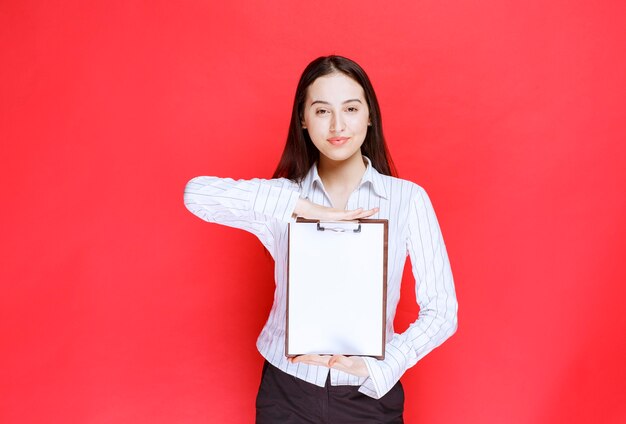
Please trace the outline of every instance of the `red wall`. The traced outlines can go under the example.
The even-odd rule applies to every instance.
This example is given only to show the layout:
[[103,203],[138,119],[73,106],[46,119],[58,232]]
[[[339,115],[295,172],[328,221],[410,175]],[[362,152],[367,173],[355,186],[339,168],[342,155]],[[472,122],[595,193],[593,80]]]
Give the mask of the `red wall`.
[[[460,305],[458,333],[404,375],[407,423],[626,423],[626,283],[626,147],[626,3],[617,0],[421,1],[383,3],[376,1],[261,2],[15,1],[0,2],[1,283],[0,306],[0,421],[4,423],[251,423],[262,361],[254,343],[270,308],[273,287],[271,259],[252,235],[204,223],[186,211],[181,200],[184,183],[193,176],[270,177],[283,147],[296,80],[307,62],[320,55],[339,53],[355,59],[370,73],[381,103],[389,145],[402,177],[424,185],[435,204],[451,258]],[[397,322],[401,328],[414,319],[416,307],[411,304],[412,278],[408,274]]]

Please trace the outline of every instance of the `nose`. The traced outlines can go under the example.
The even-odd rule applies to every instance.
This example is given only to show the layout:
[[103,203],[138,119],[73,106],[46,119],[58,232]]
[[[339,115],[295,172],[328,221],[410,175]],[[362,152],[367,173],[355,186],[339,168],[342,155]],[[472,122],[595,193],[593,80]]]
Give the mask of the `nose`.
[[345,128],[345,124],[342,118],[340,113],[334,113],[330,124],[330,131],[334,133],[341,132],[343,132]]

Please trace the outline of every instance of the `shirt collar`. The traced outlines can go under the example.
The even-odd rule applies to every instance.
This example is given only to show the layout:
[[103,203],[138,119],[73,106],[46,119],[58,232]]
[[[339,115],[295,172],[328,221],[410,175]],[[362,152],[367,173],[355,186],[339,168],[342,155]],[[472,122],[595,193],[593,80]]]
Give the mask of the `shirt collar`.
[[[368,157],[364,156],[363,157],[367,163],[365,172],[359,185],[360,187],[367,183],[371,185],[374,191],[377,195],[386,199],[388,198],[387,192],[383,180],[383,176],[372,166],[371,161]],[[310,193],[315,183],[322,187],[323,185],[317,169],[317,162],[310,169],[302,182],[301,186],[304,193]]]

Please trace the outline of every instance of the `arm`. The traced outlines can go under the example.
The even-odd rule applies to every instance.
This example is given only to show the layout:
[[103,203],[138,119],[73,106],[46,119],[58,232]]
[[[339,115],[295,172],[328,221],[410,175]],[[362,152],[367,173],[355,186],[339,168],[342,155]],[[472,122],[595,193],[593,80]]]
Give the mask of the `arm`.
[[403,334],[396,334],[386,343],[386,358],[382,361],[371,358],[364,358],[367,366],[369,377],[359,389],[362,393],[375,398],[379,398],[386,394],[400,378],[405,371],[452,335],[457,330],[457,303],[449,261],[440,229],[430,201],[425,191],[419,188],[409,213],[407,249],[411,259],[412,269],[416,282],[416,296],[420,309],[418,318]]
[[368,217],[377,212],[377,209],[365,211],[361,208],[353,211],[348,211],[325,207],[301,198],[296,184],[286,179],[263,180],[259,179],[243,180],[202,176],[194,178],[187,183],[184,193],[184,202],[189,211],[204,220],[246,230],[256,235],[273,255],[273,239],[271,221],[291,222],[296,215],[312,219],[329,220],[350,220]]
[[290,181],[285,179],[265,180],[258,179],[246,180],[201,176],[194,178],[187,183],[184,193],[184,203],[188,210],[205,221],[212,222],[245,230],[255,234],[273,255],[273,238],[271,221],[289,222],[292,218],[299,195],[295,185]]

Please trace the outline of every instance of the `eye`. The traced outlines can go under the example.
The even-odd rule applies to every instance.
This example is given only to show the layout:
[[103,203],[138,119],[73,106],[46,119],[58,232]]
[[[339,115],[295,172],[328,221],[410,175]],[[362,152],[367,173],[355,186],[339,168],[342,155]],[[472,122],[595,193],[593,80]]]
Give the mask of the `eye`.
[[324,115],[329,113],[330,112],[326,109],[317,109],[316,112],[317,115]]
[[358,112],[359,109],[357,107],[353,106],[350,106],[346,108],[346,111],[349,112]]

